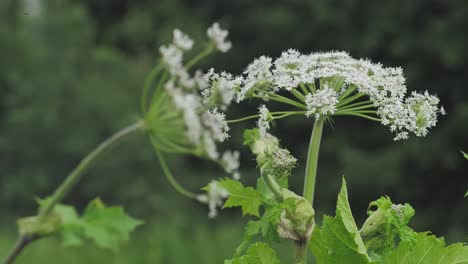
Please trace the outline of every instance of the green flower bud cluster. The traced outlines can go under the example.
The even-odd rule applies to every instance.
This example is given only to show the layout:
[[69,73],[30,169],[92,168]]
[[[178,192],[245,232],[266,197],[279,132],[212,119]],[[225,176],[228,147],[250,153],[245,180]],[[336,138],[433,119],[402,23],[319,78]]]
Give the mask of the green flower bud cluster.
[[249,145],[252,151],[257,157],[257,163],[260,168],[263,181],[264,181],[274,195],[276,202],[282,202],[288,200],[293,200],[294,209],[286,208],[281,211],[280,219],[276,227],[279,237],[286,239],[290,239],[302,244],[306,243],[310,238],[315,224],[314,217],[315,213],[310,203],[304,198],[287,189],[287,179],[295,165],[297,161],[290,153],[287,149],[282,149],[277,138],[268,133],[262,136],[258,129],[246,130],[244,134],[244,144]]
[[281,148],[277,138],[268,133],[262,136],[257,128],[250,130],[246,130],[244,134],[244,144],[249,145],[252,151],[257,157],[257,163],[260,168],[262,176],[267,177],[265,176],[271,177],[278,182],[281,187],[287,187],[287,177],[291,174],[291,170],[296,166],[297,159],[292,156],[290,152],[286,149]]

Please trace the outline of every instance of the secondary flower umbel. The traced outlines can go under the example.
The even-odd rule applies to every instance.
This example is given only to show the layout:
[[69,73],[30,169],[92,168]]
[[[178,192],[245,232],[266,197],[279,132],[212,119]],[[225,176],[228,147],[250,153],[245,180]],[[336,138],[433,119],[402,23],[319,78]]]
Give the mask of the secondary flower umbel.
[[[231,174],[233,178],[239,179],[239,152],[228,150],[220,151],[218,144],[226,141],[229,137],[229,127],[226,121],[225,115],[222,111],[227,110],[234,96],[234,90],[231,86],[235,81],[228,73],[216,74],[212,71],[206,75],[197,70],[193,72],[188,70],[197,62],[199,56],[186,63],[184,59],[185,52],[192,49],[194,42],[189,36],[175,28],[172,44],[160,46],[161,62],[150,75],[150,79],[146,82],[150,85],[154,82],[156,86],[153,91],[152,98],[148,98],[150,88],[144,91],[142,108],[145,112],[145,123],[150,137],[166,176],[173,187],[183,195],[209,204],[211,217],[216,216],[216,207],[222,205],[222,200],[227,196],[227,192],[214,181],[210,183],[205,195],[196,195],[184,189],[173,177],[162,155],[166,152],[190,154],[214,161],[223,168],[226,173]],[[214,51],[213,45],[225,53],[230,47],[230,42],[226,40],[228,32],[220,28],[219,24],[215,23],[207,32],[208,37],[212,41],[201,54],[205,55]],[[149,107],[144,107],[146,101],[149,101]],[[212,89],[207,89],[211,84]]]

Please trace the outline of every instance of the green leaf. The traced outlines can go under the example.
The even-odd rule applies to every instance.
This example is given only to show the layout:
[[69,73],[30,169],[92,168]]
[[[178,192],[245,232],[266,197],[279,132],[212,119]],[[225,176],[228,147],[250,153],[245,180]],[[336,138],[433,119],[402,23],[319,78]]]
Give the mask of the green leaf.
[[266,208],[260,220],[256,221],[249,221],[246,226],[243,240],[237,248],[235,252],[236,257],[240,256],[244,250],[252,241],[254,237],[258,235],[262,235],[267,241],[277,241],[278,239],[277,225],[280,221],[281,213],[285,210],[289,212],[293,212],[296,208],[296,201],[292,198],[288,198],[280,202],[273,202],[265,204]]
[[236,248],[235,253],[235,257],[239,257],[245,249],[251,242],[253,238],[261,232],[263,223],[260,221],[249,221],[245,227],[244,237],[243,240],[240,245]]
[[403,242],[385,259],[384,264],[413,264],[417,263],[452,264],[468,264],[468,246],[461,243],[453,244],[449,246],[446,246],[443,240],[427,233],[418,233],[416,241],[413,245],[409,243]]
[[336,211],[336,218],[341,220],[345,229],[348,233],[340,234],[341,240],[349,246],[360,254],[367,255],[366,249],[363,242],[356,224],[353,217],[348,200],[348,196],[345,179],[343,178],[341,191],[338,196],[337,206]]
[[348,195],[344,178],[343,180],[342,187],[338,197],[336,212],[336,216],[332,218],[328,216],[324,216],[322,228],[316,227],[312,235],[309,245],[310,248],[316,257],[317,263],[345,263],[354,264],[371,263],[371,261],[352,215],[348,201]]
[[409,220],[413,217],[415,212],[411,205],[407,204],[403,205],[400,204],[394,205],[389,197],[382,197],[377,200],[370,203],[369,207],[377,207],[374,211],[368,209],[368,214],[369,216],[363,225],[360,231],[361,236],[363,239],[369,254],[375,260],[380,260],[389,252],[394,249],[396,238],[402,241],[406,241],[410,243],[414,242],[414,237],[416,233],[410,228],[408,226]]
[[58,232],[62,239],[63,244],[68,246],[81,245],[85,239],[89,239],[95,242],[99,247],[117,250],[121,242],[125,241],[129,239],[129,235],[135,228],[143,223],[142,221],[135,219],[127,215],[121,207],[115,206],[107,207],[98,197],[88,204],[81,218],[73,207],[65,205],[57,205],[54,209],[54,213],[60,216],[62,223],[60,230]]
[[259,208],[262,203],[262,197],[260,193],[251,187],[245,187],[238,181],[230,179],[224,179],[219,181],[219,185],[225,189],[229,192],[229,197],[224,204],[223,208],[236,207],[241,207],[243,215],[251,215],[259,217]]
[[280,262],[275,251],[267,244],[258,242],[249,247],[249,248],[244,256],[225,261],[225,264],[280,264]]

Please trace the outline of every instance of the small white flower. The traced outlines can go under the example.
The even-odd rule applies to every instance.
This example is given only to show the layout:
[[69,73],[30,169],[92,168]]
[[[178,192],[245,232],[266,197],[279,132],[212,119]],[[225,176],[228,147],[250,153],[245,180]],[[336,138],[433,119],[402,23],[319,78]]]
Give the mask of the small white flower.
[[183,57],[183,53],[179,48],[174,45],[170,45],[166,46],[162,45],[159,50],[162,56],[162,59],[166,64],[169,68],[171,74],[175,74],[180,71],[183,67],[182,63]]
[[229,131],[229,127],[226,122],[225,117],[226,116],[222,113],[218,112],[217,108],[215,108],[210,111],[205,112],[202,117],[202,120],[204,125],[210,132],[211,137],[216,141],[218,142],[222,142],[226,140],[229,136],[228,131]]
[[219,93],[221,100],[221,105],[225,110],[226,108],[226,107],[230,105],[234,97],[235,92],[234,89],[234,83],[222,77],[219,81],[218,85]]
[[216,144],[214,140],[208,132],[205,132],[203,135],[203,147],[209,159],[216,160],[219,158],[219,153],[217,149]]
[[241,176],[239,172],[237,171],[236,171],[232,174],[232,178],[235,180],[240,180],[241,178]]
[[222,52],[226,52],[231,48],[232,44],[231,42],[226,40],[227,37],[229,33],[227,30],[222,30],[219,25],[219,23],[215,22],[211,27],[207,29],[207,33],[208,37],[212,40],[216,47],[216,48]]
[[257,82],[253,81],[248,82],[246,80],[243,86],[238,92],[236,95],[236,102],[238,103],[245,99],[245,97],[249,91],[253,88],[256,83]]
[[259,118],[257,122],[258,130],[259,128],[260,135],[265,136],[267,132],[267,131],[270,127],[269,120],[270,116],[270,112],[269,111],[265,105],[261,105],[259,108]]
[[394,139],[395,141],[408,139],[408,132],[399,132]]
[[247,76],[246,80],[249,81],[254,81],[267,80],[271,78],[272,77],[272,73],[270,69],[272,66],[272,60],[270,57],[262,56],[257,59],[256,59],[251,63],[249,64],[244,72]]
[[173,34],[173,44],[179,48],[183,50],[189,50],[193,47],[194,41],[187,35],[178,29],[174,29]]
[[304,75],[306,74],[305,61],[306,57],[294,49],[290,49],[282,53],[280,57],[275,60],[274,64],[275,68],[273,70],[274,83],[279,87],[288,90],[288,91],[298,86],[300,82],[304,80]]
[[224,199],[226,199],[229,195],[228,191],[220,186],[218,182],[216,181],[211,181],[208,185],[206,191],[207,189],[207,194],[199,195],[197,196],[197,200],[203,203],[207,203],[209,208],[209,218],[213,218],[217,216],[217,208],[222,206],[223,204]]
[[322,89],[318,90],[315,94],[307,94],[305,101],[308,109],[306,115],[308,117],[314,115],[316,119],[320,116],[332,115],[336,110],[336,105],[338,102],[338,94],[333,90],[329,88],[327,84],[324,84]]
[[221,161],[226,172],[231,174],[237,172],[238,169],[240,165],[239,159],[240,155],[239,151],[230,151],[228,150],[223,153]]
[[215,106],[219,106],[220,110],[225,110],[230,105],[234,98],[235,94],[235,89],[241,85],[242,79],[241,77],[234,77],[230,74],[225,72],[221,72],[221,74],[215,73],[214,69],[210,69],[205,75],[205,81],[212,84],[203,90],[202,91],[203,101],[205,105]]
[[442,106],[441,105],[440,110],[441,115],[447,115],[447,113],[444,107]]

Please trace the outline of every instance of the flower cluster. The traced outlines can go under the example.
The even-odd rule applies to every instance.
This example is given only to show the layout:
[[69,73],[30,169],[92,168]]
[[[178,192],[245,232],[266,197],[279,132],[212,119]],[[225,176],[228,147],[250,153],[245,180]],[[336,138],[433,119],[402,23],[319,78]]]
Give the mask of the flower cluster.
[[318,90],[315,94],[309,93],[307,94],[305,100],[307,107],[307,111],[306,116],[314,115],[317,120],[321,116],[331,115],[335,113],[336,109],[336,106],[338,102],[338,93],[334,90],[329,88],[327,84],[324,84],[322,89]]
[[[225,115],[219,110],[226,110],[235,93],[231,87],[225,87],[232,82],[232,78],[224,74],[218,75],[213,73],[209,79],[198,70],[192,75],[184,65],[184,52],[190,50],[193,46],[194,42],[190,37],[176,28],[173,32],[173,40],[171,44],[159,47],[162,57],[162,61],[169,74],[165,82],[164,89],[173,106],[167,108],[168,121],[160,126],[171,126],[178,125],[176,115],[180,116],[183,121],[182,129],[173,129],[174,134],[183,130],[185,134],[184,139],[175,140],[175,143],[186,141],[178,145],[194,147],[193,153],[213,160],[222,165],[227,172],[238,178],[239,152],[226,151],[223,155],[218,151],[217,143],[224,142],[229,136],[229,128],[225,119]],[[226,42],[227,31],[221,30],[216,22],[208,31],[208,36],[215,41],[221,50],[225,50],[229,42]],[[216,79],[218,89],[207,90],[209,80],[214,83]],[[221,103],[208,104],[209,97],[219,97]],[[158,103],[162,104],[163,99],[159,99]],[[156,119],[163,119],[160,114]],[[163,93],[159,98],[165,98]],[[164,108],[158,104],[159,109]]]
[[204,77],[204,81],[211,84],[210,86],[206,86],[201,89],[204,104],[209,107],[218,106],[221,110],[226,110],[228,106],[232,103],[235,93],[235,87],[239,86],[242,80],[238,77],[234,77],[230,74],[225,72],[221,72],[220,74],[214,72],[213,68],[206,73]]
[[[302,54],[295,50],[291,49],[282,53],[280,57],[274,60],[265,56],[261,56],[248,65],[241,76],[233,77],[229,74],[223,74],[230,77],[225,79],[224,87],[233,89],[236,101],[239,102],[247,98],[261,98],[267,101],[277,99],[280,93],[289,92],[295,96],[306,109],[305,115],[317,118],[339,114],[363,116],[370,113],[377,116],[373,119],[379,120],[396,134],[395,140],[407,138],[410,132],[418,136],[425,136],[430,128],[436,124],[438,114],[446,111],[438,106],[439,101],[435,96],[413,92],[409,97],[406,96],[407,90],[403,73],[401,68],[385,67],[380,64],[363,59],[355,59],[345,52],[323,52],[307,54]],[[260,114],[259,127],[262,131],[269,126],[265,121],[265,115]]]
[[259,108],[259,118],[257,122],[257,127],[258,125],[260,135],[265,136],[267,131],[270,127],[270,113],[266,106],[265,105],[261,105]]
[[211,27],[207,29],[207,34],[214,44],[215,44],[216,48],[222,52],[227,52],[232,47],[232,43],[231,42],[226,40],[227,37],[229,32],[226,30],[222,30],[219,25],[219,23],[215,22]]

